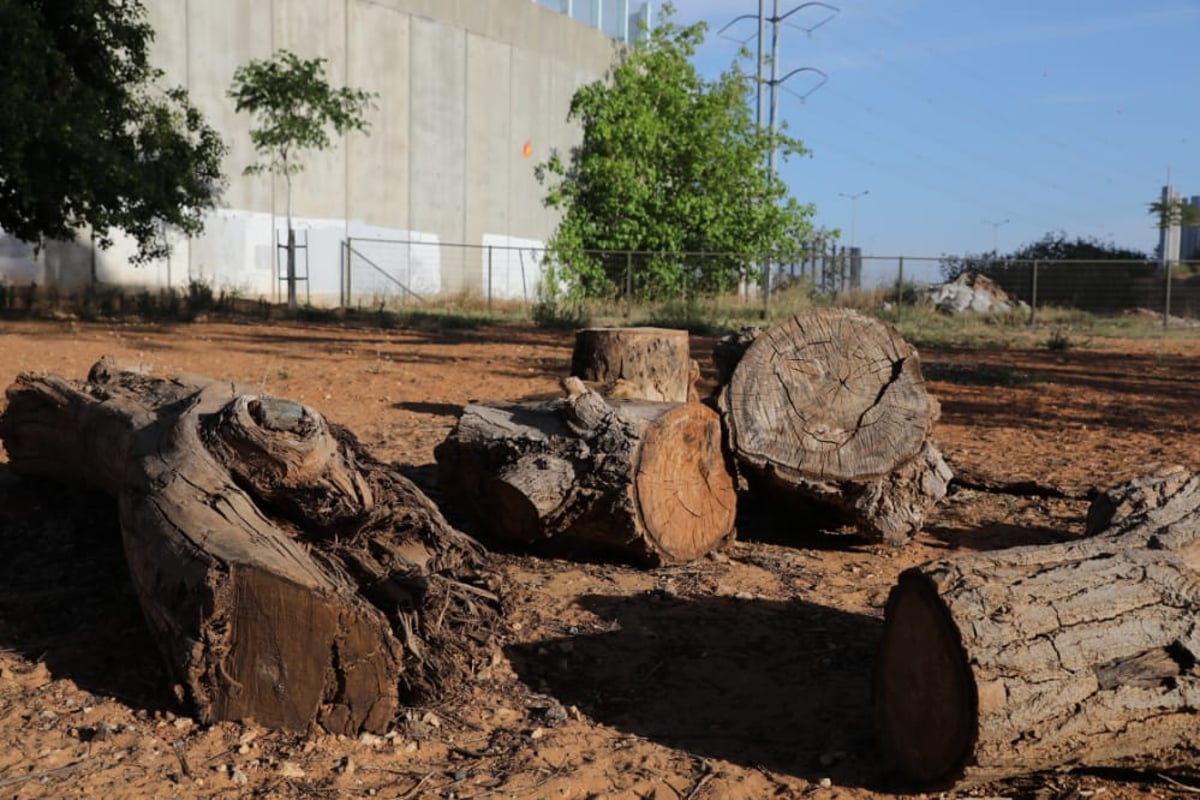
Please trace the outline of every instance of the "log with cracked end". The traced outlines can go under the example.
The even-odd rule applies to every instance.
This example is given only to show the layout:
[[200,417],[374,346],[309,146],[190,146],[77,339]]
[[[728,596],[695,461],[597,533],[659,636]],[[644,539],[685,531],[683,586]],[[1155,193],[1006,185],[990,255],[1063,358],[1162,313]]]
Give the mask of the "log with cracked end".
[[874,669],[873,702],[882,745],[901,770],[923,787],[943,787],[996,780],[1039,771],[1079,767],[1163,770],[1200,764],[1200,730],[1196,724],[1200,688],[1200,475],[1175,469],[1136,480],[1108,492],[1110,498],[1134,498],[1125,514],[1110,514],[1110,526],[1088,538],[1056,544],[1013,548],[934,561],[902,572],[888,600],[882,638]]
[[866,532],[893,543],[903,543],[922,526],[929,511],[944,496],[951,473],[931,437],[940,406],[926,391],[916,350],[891,326],[848,309],[823,309],[796,315],[761,333],[747,328],[718,342],[714,356],[725,379],[716,399],[728,432],[729,447],[753,492],[793,505],[820,507]]

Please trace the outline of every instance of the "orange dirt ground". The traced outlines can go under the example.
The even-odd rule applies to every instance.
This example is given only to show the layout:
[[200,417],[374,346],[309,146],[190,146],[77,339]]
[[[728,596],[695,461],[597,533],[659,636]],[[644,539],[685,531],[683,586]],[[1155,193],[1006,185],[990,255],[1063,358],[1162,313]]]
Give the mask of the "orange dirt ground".
[[[868,797],[904,792],[873,743],[868,707],[869,671],[888,590],[901,568],[952,553],[1060,540],[1081,535],[1086,503],[958,488],[914,543],[899,552],[843,533],[785,529],[745,514],[739,522],[740,541],[692,565],[651,570],[501,555],[502,566],[521,589],[494,656],[469,693],[440,708],[411,710],[387,736],[360,739],[270,732],[251,724],[198,725],[176,702],[125,575],[112,504],[71,490],[22,482],[0,465],[0,798],[79,797],[679,798]],[[78,379],[104,354],[140,361],[162,372],[186,371],[253,383],[267,392],[304,401],[354,430],[375,454],[428,483],[433,455],[465,402],[553,393],[568,368],[573,334],[514,326],[440,332],[323,326],[216,323],[171,326],[0,321],[0,385],[7,387],[20,371],[47,371]],[[936,435],[953,467],[976,481],[1030,481],[1061,487],[1107,486],[1172,461],[1196,469],[1200,442],[1200,339],[1091,342],[1086,348],[921,352],[928,385],[943,407]],[[1036,776],[973,790],[975,795],[1057,798],[1184,796],[1190,776],[1085,773]],[[711,389],[711,340],[693,337],[693,349]]]

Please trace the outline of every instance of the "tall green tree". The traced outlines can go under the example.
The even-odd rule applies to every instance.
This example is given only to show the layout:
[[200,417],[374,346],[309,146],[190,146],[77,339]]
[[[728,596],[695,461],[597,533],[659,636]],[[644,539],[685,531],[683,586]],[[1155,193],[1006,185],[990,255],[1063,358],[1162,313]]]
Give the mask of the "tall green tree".
[[330,129],[341,137],[351,131],[368,131],[366,111],[373,106],[375,94],[358,89],[331,86],[325,74],[325,58],[303,59],[287,50],[279,50],[269,59],[251,61],[237,68],[228,94],[235,102],[237,111],[250,113],[257,124],[250,132],[252,144],[262,160],[245,168],[245,174],[271,173],[285,178],[287,203],[287,287],[289,308],[296,309],[295,233],[293,223],[292,177],[305,169],[304,157],[307,152],[327,150],[332,144]]
[[[811,236],[813,207],[797,203],[777,177],[767,175],[764,166],[772,141],[755,124],[748,101],[754,82],[735,65],[711,82],[701,77],[691,60],[704,37],[705,24],[680,27],[671,21],[672,8],[666,5],[659,25],[632,49],[622,50],[608,80],[584,86],[573,97],[568,117],[582,124],[583,142],[566,157],[557,152],[535,169],[546,190],[545,204],[565,214],[550,243],[565,279],[578,296],[604,296],[622,289],[630,278],[636,295],[647,299],[675,295],[683,289],[712,293],[726,291],[746,277],[758,278],[761,268],[755,265],[764,253],[792,254]],[[779,132],[773,142],[784,156],[806,154],[802,142]],[[630,259],[610,251],[646,251],[658,254],[638,261],[631,275],[626,274]]]
[[110,246],[116,231],[122,230],[137,240],[139,261],[164,256],[170,251],[164,231],[171,227],[191,236],[202,230],[204,213],[217,203],[224,181],[220,165],[226,149],[217,132],[209,126],[181,88],[162,90],[155,86],[162,73],[149,63],[149,50],[154,34],[140,0],[0,0],[0,228],[25,241],[39,243],[45,239],[72,239],[81,228],[91,228],[100,247]]

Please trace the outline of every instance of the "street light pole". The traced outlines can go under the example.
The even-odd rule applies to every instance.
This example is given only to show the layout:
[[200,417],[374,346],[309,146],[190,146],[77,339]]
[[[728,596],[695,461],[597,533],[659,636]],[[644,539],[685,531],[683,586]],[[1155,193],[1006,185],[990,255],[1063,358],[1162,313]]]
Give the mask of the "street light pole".
[[860,198],[869,194],[869,188],[852,194],[846,193],[839,193],[840,196],[851,200],[852,206],[852,217],[850,237],[850,246],[852,251],[855,247],[856,215],[857,200]]

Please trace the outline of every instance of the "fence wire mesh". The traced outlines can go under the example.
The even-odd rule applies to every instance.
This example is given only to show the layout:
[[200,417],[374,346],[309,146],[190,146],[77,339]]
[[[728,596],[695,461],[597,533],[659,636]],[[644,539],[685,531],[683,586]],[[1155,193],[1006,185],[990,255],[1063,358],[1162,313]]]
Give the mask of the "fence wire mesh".
[[962,275],[985,277],[1034,322],[1040,309],[1070,309],[1101,315],[1136,312],[1200,320],[1200,262],[977,259],[867,255],[819,243],[803,252],[787,254],[619,251],[579,251],[566,256],[539,246],[446,244],[433,241],[349,239],[344,253],[342,306],[390,309],[435,302],[441,307],[462,304],[530,308],[544,302],[566,302],[572,297],[565,273],[586,262],[586,295],[590,302],[628,308],[648,305],[724,302],[759,309],[768,316],[785,311],[797,294],[820,299],[823,303],[858,305],[873,302],[902,306],[937,304],[939,287]]

